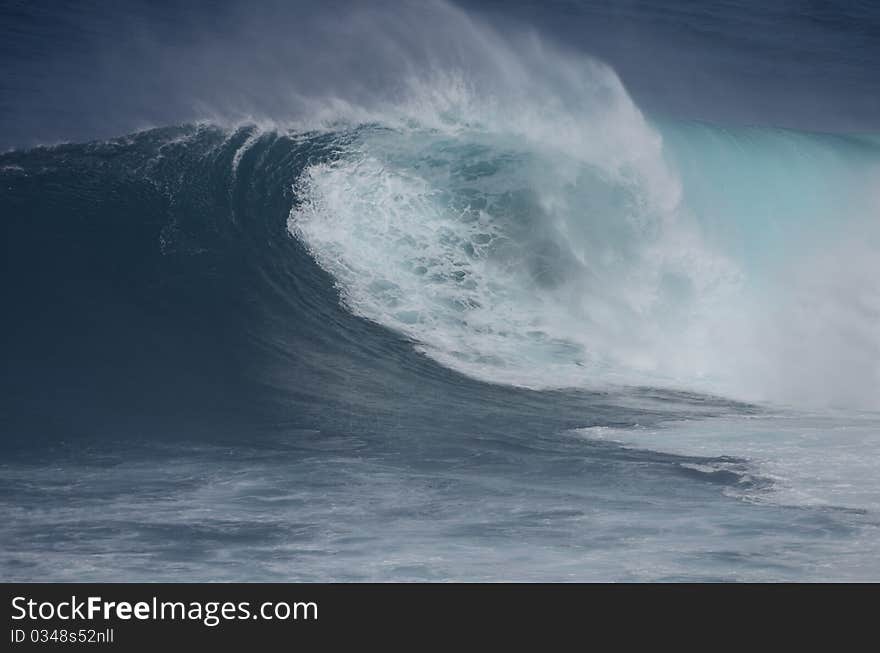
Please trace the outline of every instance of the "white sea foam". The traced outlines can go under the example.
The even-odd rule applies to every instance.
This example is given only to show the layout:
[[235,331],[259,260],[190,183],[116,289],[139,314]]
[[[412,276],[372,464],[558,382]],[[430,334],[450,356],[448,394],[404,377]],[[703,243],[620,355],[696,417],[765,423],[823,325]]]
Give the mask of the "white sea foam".
[[[748,500],[786,505],[827,507],[869,511],[875,515],[880,509],[880,415],[875,413],[815,414],[789,412],[765,416],[739,416],[697,421],[673,422],[660,427],[631,429],[580,429],[575,432],[587,438],[615,441],[626,446],[689,456],[719,458],[702,463],[683,463],[699,471],[711,473],[733,467],[737,473],[770,481],[769,485],[748,483],[730,486],[728,493]],[[743,458],[741,462],[724,458],[731,455]]]
[[[310,166],[296,185],[300,201],[291,213],[290,229],[337,280],[344,303],[355,313],[405,333],[426,353],[445,364],[482,379],[539,388],[645,381],[672,383],[687,370],[680,339],[696,344],[707,337],[680,321],[681,313],[711,312],[716,290],[735,286],[738,272],[720,254],[707,252],[695,224],[681,207],[679,181],[663,160],[661,136],[648,125],[610,69],[590,60],[576,61],[543,49],[528,53],[528,66],[506,65],[498,77],[513,79],[511,92],[493,85],[488,92],[454,74],[412,81],[407,99],[387,109],[381,127],[365,128],[337,161]],[[542,64],[555,73],[555,82],[526,69]],[[520,62],[510,51],[498,60]]]
[[390,96],[363,103],[327,96],[311,100],[313,123],[346,134],[338,160],[311,165],[296,183],[297,198],[288,226],[336,281],[343,301],[352,312],[407,335],[420,350],[444,364],[481,379],[536,388],[622,384],[646,384],[719,393],[750,400],[821,404],[875,406],[880,399],[880,330],[877,325],[879,199],[870,190],[880,167],[876,145],[847,143],[789,132],[737,134],[723,130],[677,128],[671,144],[645,119],[611,69],[594,60],[557,51],[533,38],[513,43],[451,11],[459,56],[478,64],[458,67],[426,57],[421,68],[411,67]]

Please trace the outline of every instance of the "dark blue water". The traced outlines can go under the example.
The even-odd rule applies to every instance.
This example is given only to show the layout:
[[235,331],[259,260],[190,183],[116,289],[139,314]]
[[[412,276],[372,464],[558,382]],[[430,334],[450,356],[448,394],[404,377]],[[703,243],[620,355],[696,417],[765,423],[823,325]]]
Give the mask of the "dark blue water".
[[880,14],[867,3],[759,5],[751,3],[470,3],[466,5],[157,3],[5,3],[2,8],[0,211],[4,225],[0,492],[3,578],[29,580],[679,580],[876,579],[880,371],[877,269],[880,146],[877,139]]

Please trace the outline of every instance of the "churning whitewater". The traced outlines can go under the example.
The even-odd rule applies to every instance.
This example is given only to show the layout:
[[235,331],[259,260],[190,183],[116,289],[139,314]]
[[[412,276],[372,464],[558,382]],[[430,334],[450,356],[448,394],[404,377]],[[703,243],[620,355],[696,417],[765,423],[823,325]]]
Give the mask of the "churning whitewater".
[[[346,18],[302,17],[312,29],[288,35],[289,10],[232,16],[228,32],[155,49],[164,76],[120,64],[127,74],[166,91],[154,113],[115,116],[126,135],[0,153],[0,209],[6,229],[3,405],[4,453],[0,466],[0,567],[6,580],[880,580],[880,135],[872,130],[783,128],[776,123],[707,121],[642,104],[629,58],[613,66],[534,30],[503,29],[454,5],[432,3],[352,8]],[[93,79],[84,78],[70,96],[106,122]],[[771,42],[778,26],[757,7],[752,21]],[[136,41],[119,46],[121,61],[147,61]],[[634,12],[664,36],[655,11]],[[724,7],[693,22],[727,20]]]
[[[778,130],[730,130],[695,124],[649,125],[611,69],[589,60],[575,61],[542,48],[520,54],[503,51],[505,89],[453,76],[414,81],[401,104],[338,136],[338,157],[309,166],[295,184],[297,201],[288,227],[335,280],[348,310],[406,335],[417,348],[443,364],[485,381],[539,388],[643,384],[718,393],[754,401],[825,402],[874,408],[880,393],[880,332],[876,327],[880,296],[876,287],[880,146],[873,137],[838,137]],[[828,395],[828,374],[843,376]],[[847,270],[830,270],[842,256],[849,262]]]

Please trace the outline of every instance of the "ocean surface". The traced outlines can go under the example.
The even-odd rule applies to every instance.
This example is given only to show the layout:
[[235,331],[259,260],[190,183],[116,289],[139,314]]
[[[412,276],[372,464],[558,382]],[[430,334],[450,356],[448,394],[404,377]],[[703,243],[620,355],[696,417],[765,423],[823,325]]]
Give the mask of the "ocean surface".
[[880,553],[880,6],[867,2],[472,2],[207,2],[0,2],[0,220],[3,226],[0,419],[0,579],[13,581],[879,581]]

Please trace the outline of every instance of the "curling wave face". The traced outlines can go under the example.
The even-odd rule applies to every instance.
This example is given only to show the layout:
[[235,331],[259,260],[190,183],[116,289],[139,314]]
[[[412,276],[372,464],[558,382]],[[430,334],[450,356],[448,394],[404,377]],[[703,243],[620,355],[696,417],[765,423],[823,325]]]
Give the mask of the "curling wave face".
[[[331,20],[320,11],[297,12],[298,39],[288,38],[289,4],[271,2],[259,13],[238,5],[224,17],[237,28],[174,47],[133,39],[126,48],[111,40],[119,71],[156,81],[168,108],[144,119],[175,125],[195,116],[228,131],[237,148],[231,159],[232,179],[215,179],[233,202],[243,183],[234,172],[267,133],[291,139],[295,164],[268,173],[287,203],[289,230],[334,281],[347,310],[405,336],[434,360],[478,379],[533,388],[603,388],[612,385],[651,385],[721,394],[756,401],[877,407],[880,394],[880,350],[877,248],[880,244],[880,143],[874,135],[827,135],[769,128],[726,128],[644,116],[612,69],[586,56],[439,0],[419,4],[358,3]],[[104,121],[101,85],[79,79],[70,93]],[[726,6],[695,19],[725,25]],[[860,9],[842,12],[843,25],[871,15]],[[762,39],[776,33],[774,20],[768,20]],[[122,109],[114,121],[141,116]],[[846,46],[839,63],[853,66]],[[314,51],[329,53],[315,66]],[[867,86],[873,76],[855,77]]]

